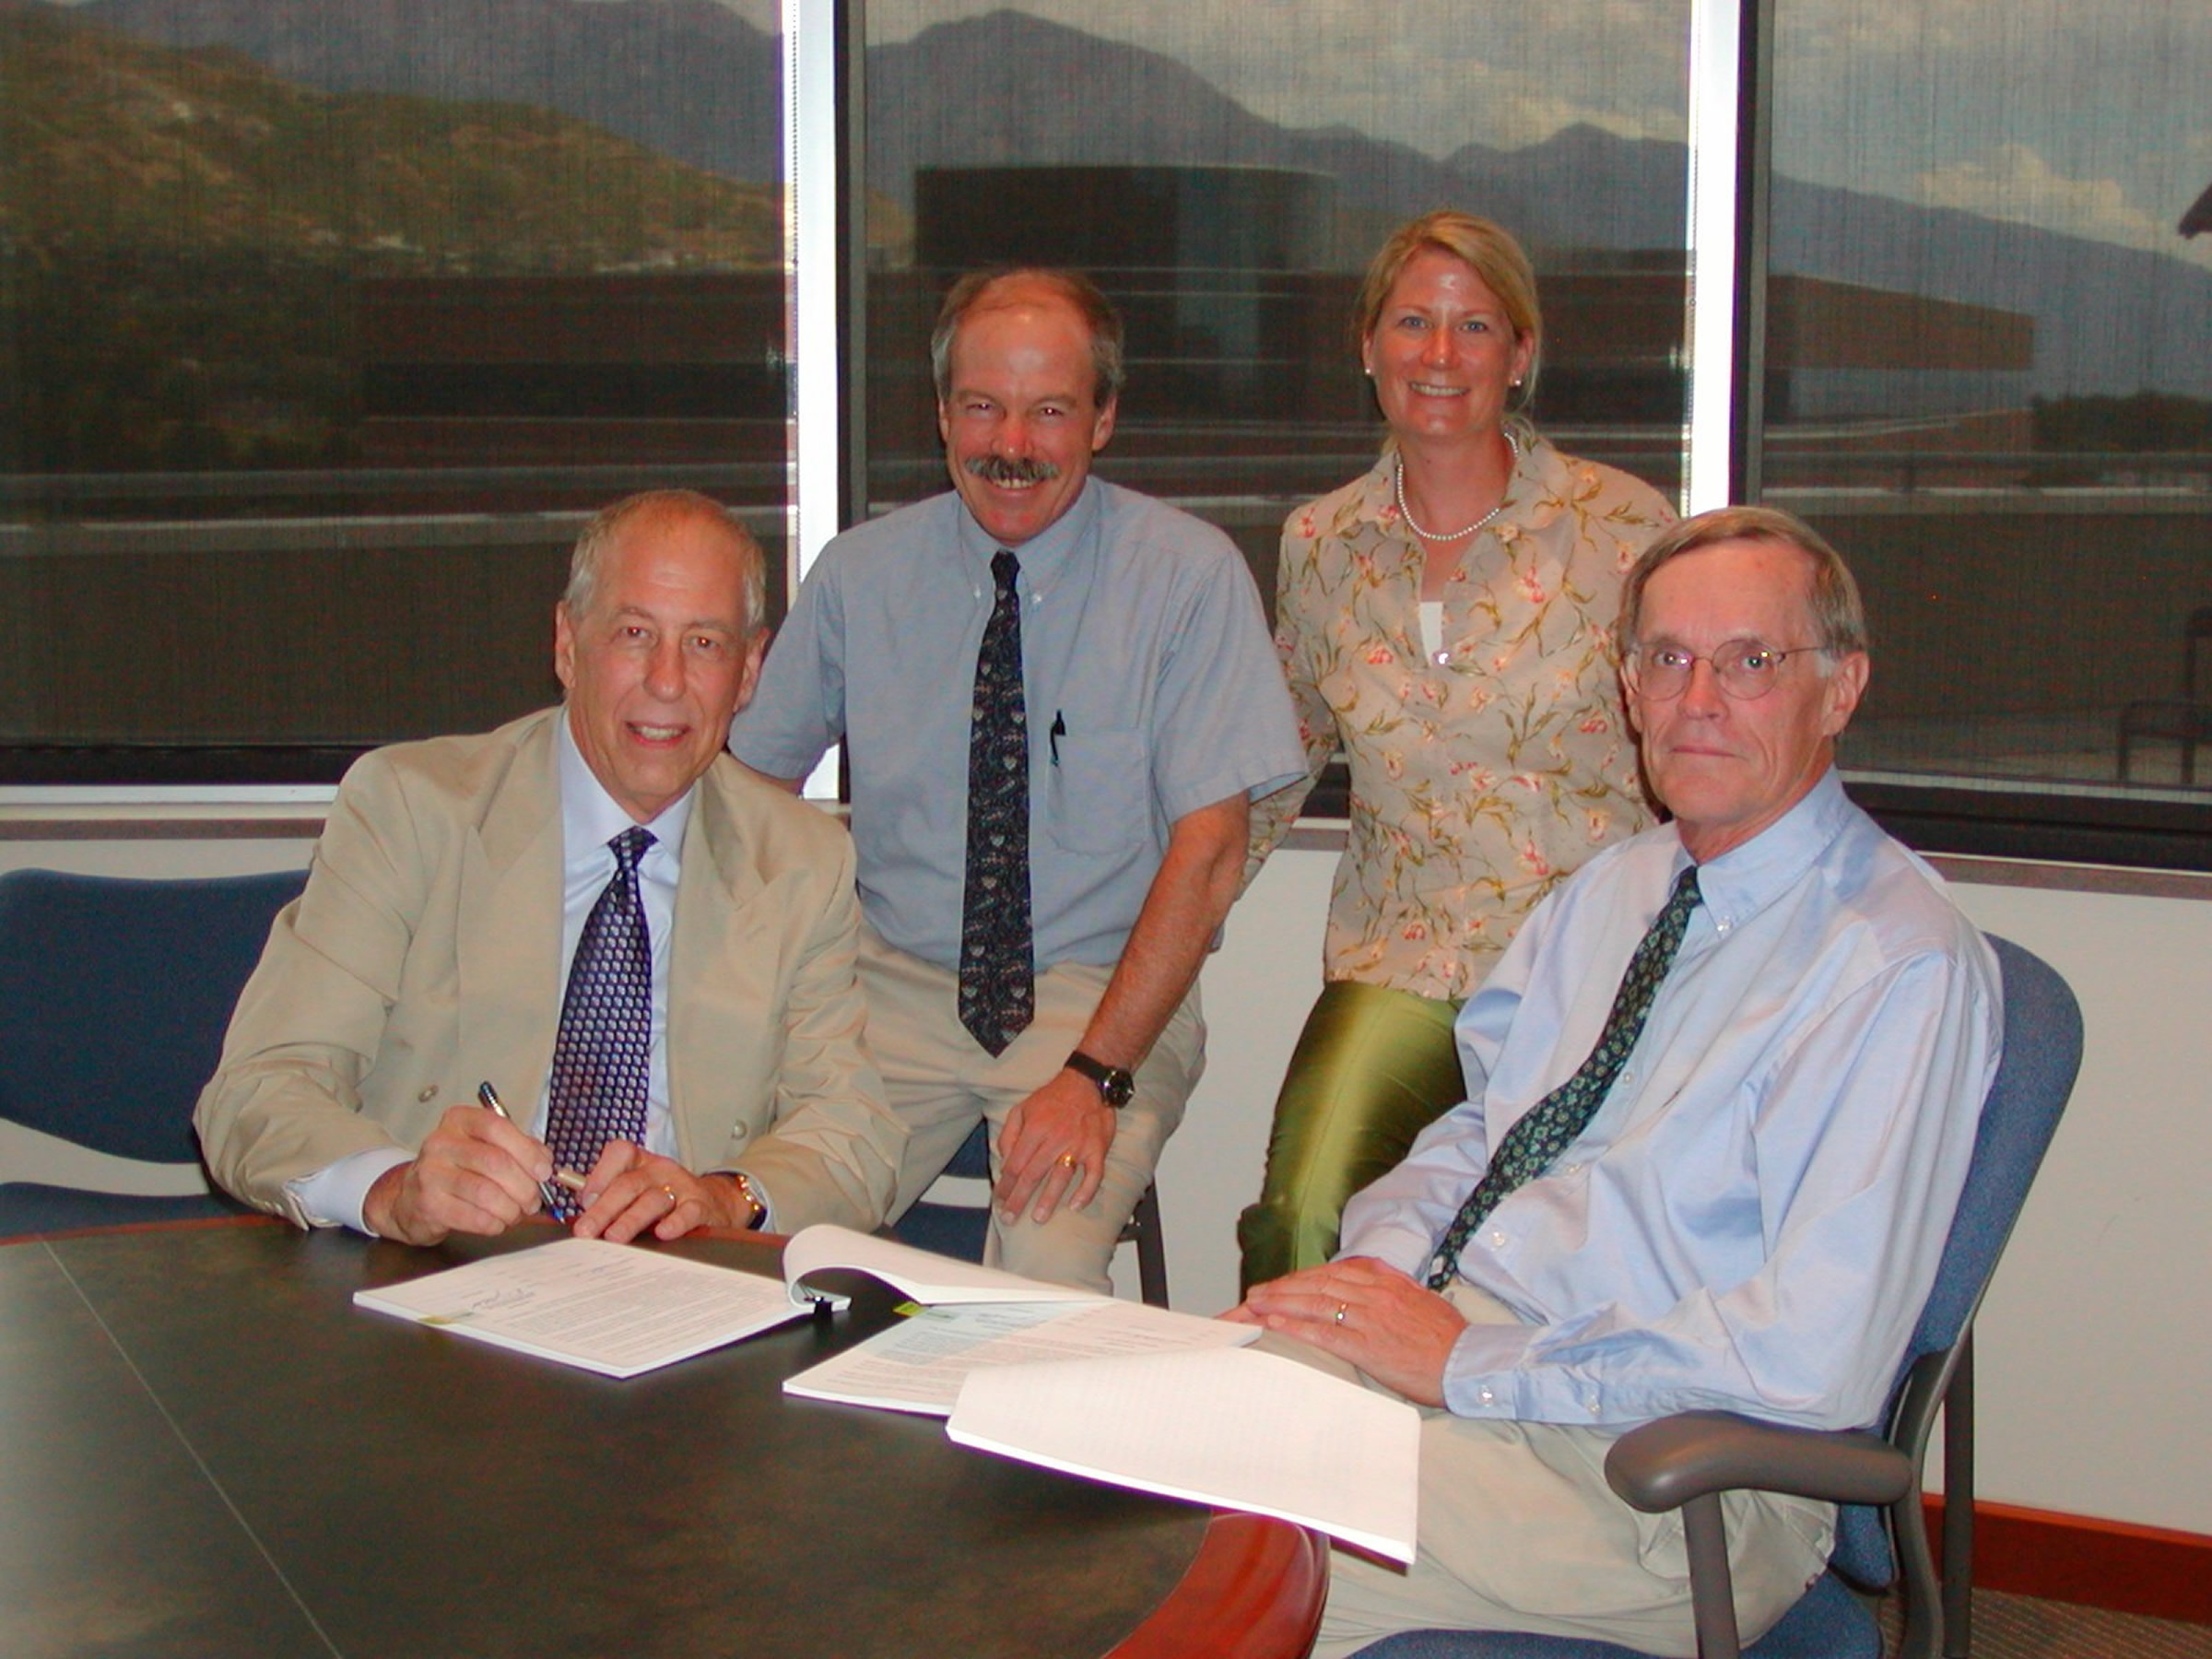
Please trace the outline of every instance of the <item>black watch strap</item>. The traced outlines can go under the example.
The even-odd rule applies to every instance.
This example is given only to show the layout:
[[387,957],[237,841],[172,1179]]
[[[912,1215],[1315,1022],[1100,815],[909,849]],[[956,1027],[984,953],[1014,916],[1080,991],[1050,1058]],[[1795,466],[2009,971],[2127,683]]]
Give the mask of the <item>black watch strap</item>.
[[1112,1066],[1077,1050],[1066,1057],[1065,1065],[1089,1080],[1096,1086],[1103,1101],[1115,1110],[1124,1107],[1135,1095],[1134,1075],[1126,1069]]

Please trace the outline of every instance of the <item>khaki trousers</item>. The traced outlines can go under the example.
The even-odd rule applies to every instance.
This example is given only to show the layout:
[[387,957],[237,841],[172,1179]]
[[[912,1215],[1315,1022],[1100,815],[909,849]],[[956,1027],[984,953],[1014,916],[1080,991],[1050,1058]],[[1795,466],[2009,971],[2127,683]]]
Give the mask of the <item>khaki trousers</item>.
[[[1423,1409],[1418,1557],[1410,1570],[1337,1547],[1331,1557],[1331,1583],[1313,1659],[1341,1659],[1389,1633],[1410,1629],[1500,1630],[1610,1641],[1650,1654],[1692,1656],[1696,1651],[1685,1542],[1678,1514],[1646,1515],[1624,1503],[1606,1483],[1603,1461],[1619,1430],[1466,1418]],[[1747,1642],[1771,1626],[1824,1569],[1832,1538],[1834,1506],[1780,1495],[1735,1492],[1723,1498],[1737,1617]],[[1470,1323],[1511,1323],[1512,1311],[1462,1281],[1450,1295]],[[1269,1335],[1262,1343],[1328,1370],[1366,1382],[1351,1366],[1304,1345]]]
[[[931,1183],[981,1118],[990,1124],[993,1174],[1000,1169],[997,1140],[1011,1109],[1058,1073],[1079,1042],[1112,975],[1110,968],[1062,963],[1037,976],[1035,1017],[1029,1029],[995,1058],[985,1052],[958,1021],[956,973],[891,947],[864,922],[858,971],[868,1006],[867,1039],[881,1071],[889,1105],[910,1130],[891,1216],[902,1215]],[[984,1260],[1026,1277],[1111,1293],[1110,1264],[1123,1228],[1142,1194],[1204,1068],[1205,1028],[1194,986],[1135,1075],[1135,1095],[1119,1112],[1100,1190],[1083,1211],[1062,1207],[1041,1226],[1024,1215],[1009,1225],[994,1211]]]

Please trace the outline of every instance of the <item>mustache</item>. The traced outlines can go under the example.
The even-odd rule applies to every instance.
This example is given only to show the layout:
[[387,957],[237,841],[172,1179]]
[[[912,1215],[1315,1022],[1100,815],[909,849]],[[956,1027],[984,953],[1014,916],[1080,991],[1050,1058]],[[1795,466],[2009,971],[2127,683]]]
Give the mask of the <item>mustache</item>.
[[1050,481],[1061,477],[1061,468],[1051,461],[1039,457],[1014,458],[988,454],[971,457],[962,464],[965,470],[982,480],[998,485],[1028,485]]

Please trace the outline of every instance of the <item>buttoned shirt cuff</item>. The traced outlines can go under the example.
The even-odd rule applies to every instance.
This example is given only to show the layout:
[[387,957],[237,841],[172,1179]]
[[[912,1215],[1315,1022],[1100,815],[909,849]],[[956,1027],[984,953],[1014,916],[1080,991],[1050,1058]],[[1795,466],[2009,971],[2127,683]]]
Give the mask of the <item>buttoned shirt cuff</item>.
[[343,1226],[371,1237],[376,1236],[366,1223],[363,1213],[367,1192],[385,1171],[410,1162],[412,1155],[399,1148],[381,1148],[350,1155],[322,1170],[287,1182],[287,1191],[299,1204],[312,1224],[318,1226]]
[[1517,1368],[1524,1362],[1535,1330],[1525,1325],[1472,1324],[1459,1335],[1446,1360],[1442,1391],[1445,1407],[1455,1416],[1481,1418],[1515,1419],[1524,1417]]

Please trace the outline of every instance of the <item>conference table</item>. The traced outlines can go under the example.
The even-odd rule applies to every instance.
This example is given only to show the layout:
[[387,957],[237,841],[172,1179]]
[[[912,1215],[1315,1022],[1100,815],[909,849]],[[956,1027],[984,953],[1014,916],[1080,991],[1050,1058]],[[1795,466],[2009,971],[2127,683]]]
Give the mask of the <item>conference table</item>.
[[[941,1420],[789,1398],[781,1381],[893,1318],[891,1292],[854,1277],[853,1307],[621,1382],[357,1309],[351,1293],[556,1237],[546,1225],[425,1251],[254,1218],[52,1235],[0,1245],[0,1653],[18,1659],[66,1655],[344,1659],[549,1655],[746,1655],[749,1659],[1217,1654],[1253,1659],[1307,1652],[1327,1579],[1324,1540],[1287,1524],[1149,1498],[967,1450],[947,1440]],[[777,1272],[777,1241],[752,1235],[698,1235],[661,1248],[751,1271]]]

